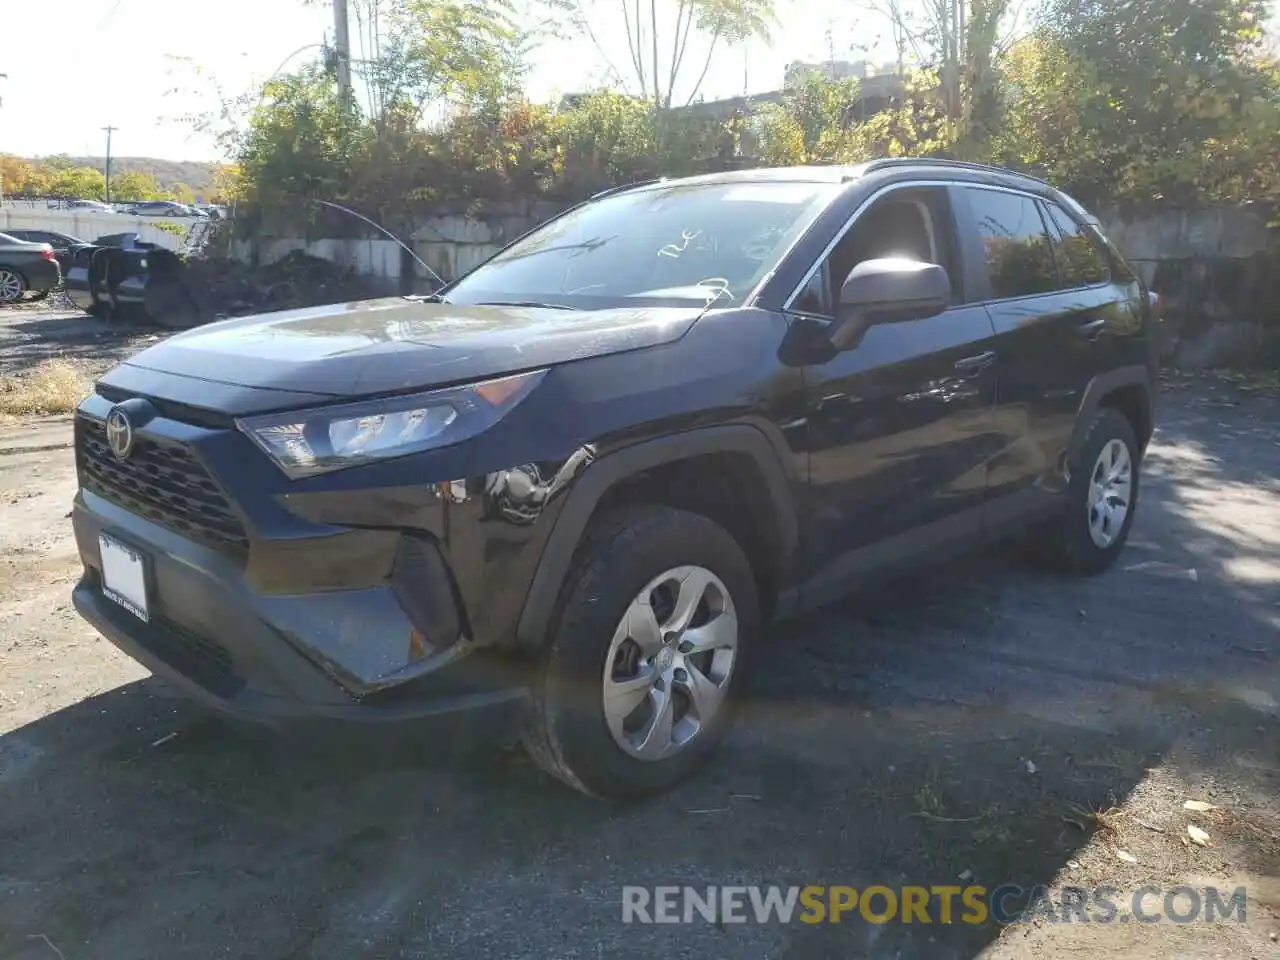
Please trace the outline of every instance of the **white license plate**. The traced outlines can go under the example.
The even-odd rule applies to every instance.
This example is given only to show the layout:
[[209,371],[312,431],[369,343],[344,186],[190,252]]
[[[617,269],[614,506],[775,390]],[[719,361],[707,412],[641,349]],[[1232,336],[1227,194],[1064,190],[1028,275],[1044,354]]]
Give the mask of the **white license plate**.
[[105,534],[100,534],[99,539],[102,568],[103,593],[142,620],[149,621],[147,584],[144,558],[140,553],[127,545]]

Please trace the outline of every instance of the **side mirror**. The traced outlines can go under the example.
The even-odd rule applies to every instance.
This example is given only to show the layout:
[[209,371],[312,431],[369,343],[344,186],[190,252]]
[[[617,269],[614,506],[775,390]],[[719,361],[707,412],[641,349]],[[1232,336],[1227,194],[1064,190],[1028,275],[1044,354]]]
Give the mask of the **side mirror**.
[[838,325],[832,335],[832,344],[839,350],[849,349],[858,343],[867,329],[876,324],[909,321],[938,315],[947,308],[951,295],[950,281],[946,269],[939,265],[901,258],[886,258],[863,261],[854,268],[842,285],[837,310]]

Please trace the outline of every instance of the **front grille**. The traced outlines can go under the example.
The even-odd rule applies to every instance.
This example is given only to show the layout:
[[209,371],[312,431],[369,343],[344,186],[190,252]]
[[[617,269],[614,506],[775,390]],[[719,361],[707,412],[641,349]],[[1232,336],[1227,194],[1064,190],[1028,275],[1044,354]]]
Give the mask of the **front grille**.
[[107,444],[104,422],[81,416],[76,418],[75,427],[79,478],[82,487],[140,516],[147,518],[184,536],[224,550],[245,551],[248,546],[246,531],[222,492],[207,470],[188,448],[180,444],[161,443],[139,436],[128,459],[120,460],[112,454]]

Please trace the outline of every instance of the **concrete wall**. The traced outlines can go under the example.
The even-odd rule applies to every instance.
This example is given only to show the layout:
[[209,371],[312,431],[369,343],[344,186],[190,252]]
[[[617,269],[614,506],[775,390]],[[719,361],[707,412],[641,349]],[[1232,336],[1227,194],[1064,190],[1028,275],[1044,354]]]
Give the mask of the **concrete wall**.
[[[1108,232],[1150,286],[1164,296],[1167,306],[1163,348],[1166,362],[1189,368],[1259,362],[1280,362],[1280,234],[1269,228],[1264,214],[1244,206],[1203,209],[1170,208],[1142,216],[1101,215]],[[480,213],[455,210],[421,215],[404,237],[418,255],[446,280],[462,275],[522,233],[557,213],[556,206],[538,203],[485,208]],[[233,242],[232,256],[247,263],[269,264],[298,249],[383,280],[393,289],[422,291],[434,288],[425,270],[403,255],[399,245],[387,239],[303,239],[296,236],[272,236],[270,229],[254,240]]]
[[[71,210],[43,209],[39,206],[7,203],[0,205],[0,233],[13,229],[41,229],[57,231],[89,241],[105,235],[131,232],[139,234],[139,239],[177,251],[181,250],[187,229],[193,222],[204,222],[186,218],[133,217],[117,214]],[[158,228],[158,223],[172,223],[182,226],[183,234],[177,235]]]
[[1280,232],[1268,227],[1265,212],[1247,206],[1200,209],[1170,208],[1141,217],[1102,216],[1111,237],[1166,304],[1162,332],[1162,353],[1165,363],[1186,369],[1280,363]]
[[[445,280],[451,280],[473,269],[511,241],[558,213],[561,206],[539,202],[486,207],[479,211],[445,211],[423,215],[401,236],[415,254]],[[326,259],[360,273],[391,281],[399,281],[407,288],[431,287],[430,274],[404,254],[399,244],[381,237],[335,238],[303,238],[281,228],[267,227],[257,238],[233,240],[230,256],[244,263],[266,266],[297,250]]]

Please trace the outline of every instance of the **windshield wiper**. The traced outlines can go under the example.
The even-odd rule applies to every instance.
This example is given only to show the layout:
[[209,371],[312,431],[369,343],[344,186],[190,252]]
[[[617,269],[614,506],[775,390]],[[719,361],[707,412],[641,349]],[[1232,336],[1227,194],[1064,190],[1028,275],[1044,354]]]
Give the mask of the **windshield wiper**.
[[577,308],[563,304],[537,301],[513,300],[494,300],[477,302],[476,306],[485,305],[552,309],[576,311]]

